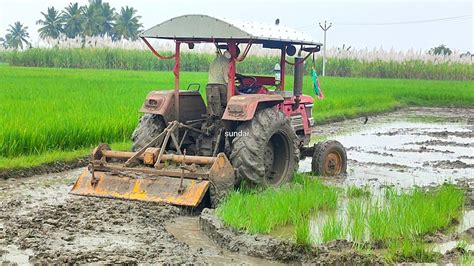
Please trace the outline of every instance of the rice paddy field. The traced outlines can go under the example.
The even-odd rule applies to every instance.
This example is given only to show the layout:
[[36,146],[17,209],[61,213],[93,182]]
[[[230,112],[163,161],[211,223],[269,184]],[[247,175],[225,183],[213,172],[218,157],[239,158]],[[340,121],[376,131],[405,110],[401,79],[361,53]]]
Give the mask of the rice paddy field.
[[[55,160],[64,160],[87,154],[90,148],[100,142],[114,143],[120,147],[127,148],[131,134],[140,115],[138,110],[147,93],[151,90],[169,89],[173,83],[172,72],[116,70],[43,68],[37,67],[16,67],[0,64],[0,169],[28,167]],[[441,106],[470,107],[474,106],[474,86],[472,81],[452,81],[329,77],[322,77],[321,82],[326,98],[322,101],[316,100],[313,113],[316,121],[321,123],[373,113],[387,111],[404,106]],[[207,78],[207,72],[184,72],[181,76],[181,85],[184,89],[189,83],[200,83],[204,88]],[[304,90],[306,94],[313,95],[310,77],[306,77]],[[292,80],[290,76],[287,80],[287,86],[291,88]]]
[[413,188],[406,190],[398,190],[392,187],[383,189],[375,194],[367,187],[357,187],[351,186],[343,188],[325,184],[319,180],[298,173],[294,179],[294,184],[277,189],[268,189],[263,191],[242,189],[231,193],[225,202],[217,208],[217,214],[227,226],[253,234],[260,233],[287,237],[303,246],[315,246],[332,241],[344,239],[352,242],[355,249],[366,252],[372,252],[377,248],[387,263],[403,261],[431,262],[436,260],[437,255],[430,250],[423,237],[429,233],[445,230],[461,219],[465,198],[465,191],[453,185],[444,184],[435,189],[429,190],[418,188]]

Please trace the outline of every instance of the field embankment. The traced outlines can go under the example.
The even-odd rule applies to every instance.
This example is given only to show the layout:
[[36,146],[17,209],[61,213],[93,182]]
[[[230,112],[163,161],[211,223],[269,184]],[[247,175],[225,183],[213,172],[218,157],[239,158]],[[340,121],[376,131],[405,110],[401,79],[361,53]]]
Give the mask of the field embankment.
[[[58,49],[44,49],[36,48],[23,51],[6,51],[0,52],[0,62],[6,62],[13,66],[73,68],[115,69],[132,70],[165,71],[171,71],[175,60],[158,60],[149,50],[131,50],[112,48]],[[351,77],[388,78],[413,79],[460,80],[473,80],[474,74],[474,68],[472,64],[446,61],[441,62],[421,59],[386,60],[380,59],[363,59],[343,57],[339,58],[328,58],[325,72],[328,76]],[[279,62],[279,56],[250,56],[243,62],[238,64],[238,71],[245,73],[251,73],[272,74],[275,63]],[[204,72],[208,71],[209,64],[214,58],[214,54],[202,53],[182,53],[181,67],[182,71]],[[319,55],[315,63],[317,72],[321,74],[322,59]],[[312,64],[309,59],[306,64],[307,71],[311,68]],[[292,74],[292,68],[287,67],[288,74]]]

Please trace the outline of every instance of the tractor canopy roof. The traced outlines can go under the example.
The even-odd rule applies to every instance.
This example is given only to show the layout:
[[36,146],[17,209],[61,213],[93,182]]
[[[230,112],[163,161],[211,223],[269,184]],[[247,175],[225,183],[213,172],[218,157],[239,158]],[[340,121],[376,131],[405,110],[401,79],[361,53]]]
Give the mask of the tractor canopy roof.
[[245,22],[221,19],[205,15],[184,15],[170,19],[144,31],[140,36],[144,38],[154,38],[174,40],[198,42],[225,42],[232,40],[243,43],[248,42],[263,44],[264,47],[275,48],[280,47],[283,43],[299,45],[322,46],[322,44],[313,40],[302,32],[285,26],[265,23],[249,22]]

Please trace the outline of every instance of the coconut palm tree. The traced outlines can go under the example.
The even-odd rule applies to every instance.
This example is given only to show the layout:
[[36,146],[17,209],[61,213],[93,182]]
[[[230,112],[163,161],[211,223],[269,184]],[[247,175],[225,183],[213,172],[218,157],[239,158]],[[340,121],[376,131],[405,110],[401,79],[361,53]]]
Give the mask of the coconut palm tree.
[[37,31],[40,33],[40,37],[44,39],[46,38],[50,38],[57,39],[63,31],[63,22],[62,17],[61,17],[59,12],[53,7],[51,7],[47,9],[47,13],[46,14],[42,12],[40,13],[44,16],[44,20],[39,20],[35,23],[39,25],[44,25]]
[[102,31],[101,36],[103,36],[107,35],[112,36],[114,24],[115,16],[115,8],[111,8],[109,4],[110,3],[103,3],[100,9],[98,9],[99,15],[101,16],[102,20]]
[[74,38],[81,33],[82,29],[82,21],[83,19],[81,13],[80,8],[78,3],[70,3],[61,14],[61,17],[64,23],[64,27],[63,30],[67,37],[70,38]]
[[112,36],[112,30],[114,25],[115,15],[115,8],[111,8],[110,4],[106,2],[102,2],[102,0],[90,0],[89,2],[89,6],[92,7],[100,21],[99,36],[103,36],[107,35]]
[[82,23],[82,35],[85,36],[95,36],[99,35],[102,31],[103,24],[102,22],[103,20],[97,11],[97,6],[95,5],[88,5],[90,6],[85,6],[81,7]]
[[5,40],[9,48],[17,49],[19,48],[23,49],[24,48],[23,43],[27,44],[28,45],[29,43],[27,39],[28,37],[29,39],[29,34],[27,31],[28,27],[24,26],[18,21],[13,24],[14,25],[9,25],[10,29],[7,29],[7,34]]
[[4,48],[5,49],[9,48],[8,47],[7,41],[8,40],[4,39],[8,37],[2,38],[4,37],[0,37],[0,46]]
[[140,16],[135,15],[137,11],[132,7],[125,6],[121,8],[120,14],[116,15],[116,23],[114,27],[114,38],[119,39],[124,38],[128,40],[136,40],[138,37],[139,31],[142,26],[139,22]]

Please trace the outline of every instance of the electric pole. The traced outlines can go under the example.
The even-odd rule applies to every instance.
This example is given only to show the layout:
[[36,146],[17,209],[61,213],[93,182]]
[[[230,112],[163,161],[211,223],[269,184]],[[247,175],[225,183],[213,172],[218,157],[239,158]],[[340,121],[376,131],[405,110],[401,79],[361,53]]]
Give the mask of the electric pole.
[[320,22],[319,24],[320,28],[324,31],[324,36],[323,53],[323,61],[322,76],[325,76],[325,72],[326,54],[326,33],[329,28],[331,28],[332,24],[333,23],[329,23],[329,25],[327,25],[327,21],[324,21],[324,27]]

